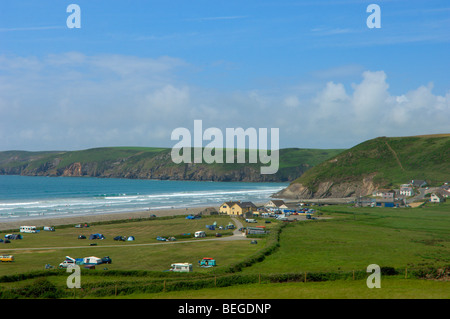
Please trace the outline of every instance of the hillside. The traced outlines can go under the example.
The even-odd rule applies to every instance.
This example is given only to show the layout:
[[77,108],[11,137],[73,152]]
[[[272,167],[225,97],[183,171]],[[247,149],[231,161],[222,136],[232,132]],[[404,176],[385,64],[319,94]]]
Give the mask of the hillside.
[[80,176],[126,178],[135,179],[154,179],[220,181],[272,182],[284,182],[293,180],[312,167],[336,155],[342,151],[338,149],[323,150],[319,149],[302,149],[292,148],[280,150],[280,163],[278,173],[271,175],[260,175],[261,164],[255,163],[231,164],[206,163],[190,164],[176,164],[172,162],[169,148],[125,147],[108,147],[76,151],[61,152],[40,152],[10,151],[0,152],[0,175],[56,176]]
[[316,166],[293,181],[289,187],[277,193],[274,197],[297,199],[364,196],[370,194],[377,188],[394,188],[413,179],[426,180],[429,185],[438,184],[450,180],[450,134],[441,134],[437,135],[430,135],[406,137],[381,137],[366,141],[333,157]]

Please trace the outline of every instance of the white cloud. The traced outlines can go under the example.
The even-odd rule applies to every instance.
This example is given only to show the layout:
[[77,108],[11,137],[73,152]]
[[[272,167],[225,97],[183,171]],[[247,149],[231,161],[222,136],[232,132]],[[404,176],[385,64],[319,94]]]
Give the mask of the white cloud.
[[280,147],[350,147],[364,140],[384,135],[391,136],[437,133],[448,133],[450,118],[450,91],[442,96],[434,94],[432,85],[428,84],[398,95],[389,94],[388,74],[382,71],[366,71],[361,73],[361,80],[350,86],[340,82],[328,81],[318,88],[317,81],[305,91],[305,85],[292,85],[284,90],[267,92],[263,90],[239,91],[228,91],[214,90],[192,85],[187,78],[182,78],[178,70],[185,71],[189,64],[177,58],[163,57],[155,59],[116,55],[89,56],[75,52],[51,55],[44,57],[0,57],[0,149],[26,149],[30,150],[49,149],[79,149],[91,147],[120,145],[173,146],[170,136],[171,131],[178,127],[192,128],[194,119],[202,119],[204,127],[217,127],[223,129],[229,127],[280,128]]
[[284,105],[285,105],[290,108],[297,107],[300,105],[300,102],[297,96],[289,96],[284,99]]

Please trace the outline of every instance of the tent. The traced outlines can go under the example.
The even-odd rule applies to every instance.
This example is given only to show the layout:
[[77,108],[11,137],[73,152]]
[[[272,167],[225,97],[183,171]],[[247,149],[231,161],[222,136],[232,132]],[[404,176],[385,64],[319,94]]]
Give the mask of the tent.
[[21,239],[24,237],[20,234],[7,234],[6,236],[5,234],[5,239],[15,240],[17,239]]
[[135,239],[135,237],[133,236],[129,236],[127,240],[130,241],[134,241]]
[[90,256],[92,257],[87,257],[83,258],[83,261],[84,265],[97,265],[102,263],[102,259],[94,256]]
[[96,234],[91,234],[89,238],[90,240],[97,239],[102,239],[106,238],[101,234],[98,234],[98,233]]

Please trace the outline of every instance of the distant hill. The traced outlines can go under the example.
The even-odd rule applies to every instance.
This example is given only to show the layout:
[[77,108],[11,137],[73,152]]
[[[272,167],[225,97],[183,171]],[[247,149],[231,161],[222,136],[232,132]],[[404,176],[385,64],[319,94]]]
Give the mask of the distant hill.
[[172,162],[170,154],[171,149],[167,148],[133,147],[106,147],[75,151],[33,152],[19,151],[8,151],[0,152],[0,175],[56,176],[80,176],[126,178],[135,179],[193,180],[212,181],[281,182],[292,181],[312,167],[344,151],[340,149],[301,149],[295,148],[281,149],[279,157],[280,162],[278,173],[271,175],[260,175],[260,168],[262,164],[257,163],[229,164],[207,163],[176,164]]
[[438,134],[407,137],[380,137],[366,141],[347,150],[329,159],[309,170],[293,181],[289,187],[277,193],[275,197],[304,199],[311,198],[343,197],[362,196],[370,194],[377,188],[395,188],[414,179],[426,180],[429,185],[439,185],[443,182],[450,180],[450,134]]

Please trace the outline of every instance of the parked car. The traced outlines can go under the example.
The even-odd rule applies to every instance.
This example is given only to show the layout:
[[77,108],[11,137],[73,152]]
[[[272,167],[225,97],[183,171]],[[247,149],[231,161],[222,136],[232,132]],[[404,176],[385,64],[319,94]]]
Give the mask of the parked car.
[[86,236],[82,235],[80,235],[79,234],[78,239],[86,239]]
[[112,263],[112,259],[108,256],[106,256],[102,258],[102,263],[106,264],[110,264]]

